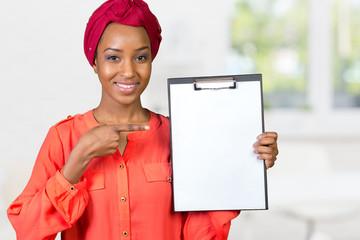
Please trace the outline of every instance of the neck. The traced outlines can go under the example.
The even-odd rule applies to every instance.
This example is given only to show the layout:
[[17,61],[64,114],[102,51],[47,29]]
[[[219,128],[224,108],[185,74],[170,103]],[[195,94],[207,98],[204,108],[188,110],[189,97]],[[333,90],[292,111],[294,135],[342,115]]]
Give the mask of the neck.
[[142,107],[140,100],[134,103],[127,105],[116,104],[116,106],[107,103],[102,99],[98,107],[94,109],[93,113],[95,118],[99,124],[146,124],[150,119],[150,115],[149,111]]

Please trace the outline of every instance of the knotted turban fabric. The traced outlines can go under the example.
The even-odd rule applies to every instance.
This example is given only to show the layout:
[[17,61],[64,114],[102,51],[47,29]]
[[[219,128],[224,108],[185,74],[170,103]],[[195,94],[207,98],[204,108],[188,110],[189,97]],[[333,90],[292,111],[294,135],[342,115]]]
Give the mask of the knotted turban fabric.
[[143,26],[147,32],[151,42],[151,47],[152,59],[154,59],[157,54],[162,37],[161,36],[161,28],[155,15],[150,10],[147,4],[141,0],[108,0],[99,7],[92,15],[89,20],[85,31],[84,44],[84,48],[85,54],[91,66],[93,66],[96,49],[102,34],[108,24],[112,22],[116,22],[124,25],[137,26]]

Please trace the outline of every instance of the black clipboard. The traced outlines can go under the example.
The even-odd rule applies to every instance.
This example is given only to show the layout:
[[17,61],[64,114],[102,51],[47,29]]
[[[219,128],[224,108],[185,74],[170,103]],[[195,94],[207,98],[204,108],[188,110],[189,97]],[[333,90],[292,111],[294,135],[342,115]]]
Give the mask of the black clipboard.
[[191,211],[240,210],[257,210],[268,209],[266,165],[263,160],[258,160],[252,146],[259,134],[264,131],[262,80],[261,74],[252,74],[248,75],[235,75],[202,77],[168,78],[168,93],[171,135],[171,145],[173,180],[174,212]]

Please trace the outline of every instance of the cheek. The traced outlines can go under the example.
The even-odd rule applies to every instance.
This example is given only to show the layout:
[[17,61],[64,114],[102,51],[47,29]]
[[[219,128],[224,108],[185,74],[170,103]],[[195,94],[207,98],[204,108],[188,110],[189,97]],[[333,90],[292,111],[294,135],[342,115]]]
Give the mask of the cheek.
[[100,79],[100,81],[107,81],[111,79],[115,76],[116,76],[117,72],[115,68],[109,66],[105,64],[100,67],[99,67],[98,71],[98,75]]
[[142,66],[144,67],[142,68],[141,68],[139,72],[141,76],[143,79],[147,79],[148,82],[151,75],[152,67],[150,63],[149,65]]

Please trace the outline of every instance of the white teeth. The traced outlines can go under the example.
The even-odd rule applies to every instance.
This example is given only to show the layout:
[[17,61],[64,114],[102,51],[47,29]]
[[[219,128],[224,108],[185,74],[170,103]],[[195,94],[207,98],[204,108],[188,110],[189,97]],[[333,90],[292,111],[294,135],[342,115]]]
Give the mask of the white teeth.
[[118,83],[116,83],[119,87],[128,89],[132,88],[136,86],[136,84],[130,85],[126,85]]

